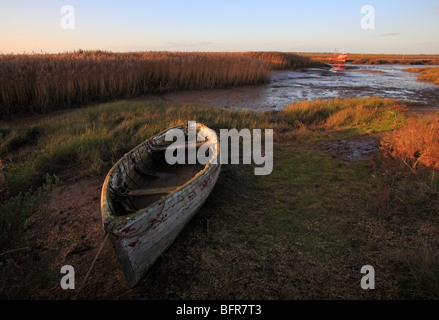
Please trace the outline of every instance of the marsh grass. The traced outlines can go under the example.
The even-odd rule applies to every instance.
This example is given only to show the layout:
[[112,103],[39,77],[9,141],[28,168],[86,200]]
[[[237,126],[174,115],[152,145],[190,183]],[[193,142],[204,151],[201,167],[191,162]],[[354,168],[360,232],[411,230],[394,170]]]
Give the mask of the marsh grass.
[[406,106],[404,103],[389,99],[384,99],[376,97],[369,98],[327,99],[318,99],[310,101],[304,101],[296,102],[286,107],[285,111],[281,112],[278,116],[281,123],[285,126],[295,128],[286,135],[301,137],[309,140],[313,138],[320,139],[327,139],[328,132],[335,137],[342,137],[346,138],[358,135],[369,134],[392,130],[403,125],[406,121],[406,117],[404,113]]
[[421,81],[425,81],[432,82],[435,84],[439,84],[439,67],[427,67],[423,68],[417,67],[415,68],[410,68],[404,69],[404,71],[416,73],[420,73],[419,77],[418,75],[418,80]]
[[[0,190],[0,198],[5,201],[21,192],[26,192],[31,188],[37,188],[44,183],[47,174],[55,174],[66,181],[83,177],[104,175],[121,156],[148,138],[170,127],[192,120],[202,123],[217,131],[224,128],[248,129],[261,128],[274,128],[277,140],[289,140],[294,135],[302,135],[304,141],[318,141],[344,135],[355,135],[384,130],[390,130],[405,119],[399,112],[401,107],[397,102],[375,98],[369,99],[338,99],[327,101],[298,102],[291,105],[286,110],[275,113],[280,122],[276,125],[270,120],[271,114],[242,111],[231,111],[199,105],[175,105],[163,103],[150,103],[121,101],[76,110],[67,114],[55,116],[39,123],[20,128],[1,128],[0,152],[3,169]],[[335,132],[331,135],[320,134],[329,129]]]
[[163,103],[150,103],[121,101],[77,110],[67,114],[57,116],[25,128],[1,128],[0,152],[3,164],[8,166],[2,194],[14,195],[28,185],[37,187],[43,183],[46,173],[82,176],[103,174],[126,152],[148,138],[172,126],[194,120],[205,124],[214,130],[225,128],[247,129],[262,128],[274,128],[277,136],[282,136],[291,131],[307,136],[331,130],[338,133],[356,135],[391,130],[405,121],[405,117],[402,113],[403,106],[396,101],[377,98],[353,98],[297,102],[291,105],[284,111],[273,113],[279,122],[276,126],[270,119],[271,113],[259,113],[247,111],[231,111],[199,105],[175,105]]
[[[52,191],[61,183],[58,177],[47,174],[44,183],[41,187],[37,188],[30,187],[26,192],[21,192],[0,202],[0,268],[2,275],[0,278],[0,298],[5,299],[10,291],[17,292],[28,292],[29,288],[32,292],[32,286],[43,287],[52,277],[47,271],[47,266],[49,257],[43,258],[44,264],[35,264],[35,255],[31,248],[33,244],[26,236],[25,231],[31,216],[44,214],[44,210],[41,207],[41,203],[48,200]],[[14,283],[18,283],[17,287],[11,286]]]
[[[146,139],[171,126],[191,120],[203,123],[215,130],[229,128],[273,128],[275,132],[274,169],[272,175],[256,177],[248,166],[225,165],[211,198],[170,249],[156,265],[134,294],[147,299],[187,298],[240,299],[362,298],[435,297],[437,273],[437,221],[439,183],[436,175],[430,171],[414,176],[411,170],[388,157],[365,160],[352,164],[342,163],[317,148],[319,142],[400,128],[405,125],[404,105],[398,101],[376,98],[354,98],[295,102],[284,111],[261,113],[225,110],[206,106],[121,101],[80,109],[20,128],[6,127],[1,129],[1,158],[7,166],[0,193],[5,204],[21,191],[33,186],[34,190],[43,183],[46,176],[55,174],[65,182],[85,176],[104,177],[108,170],[123,154]],[[365,263],[380,266],[380,288],[372,292],[366,292],[359,287],[360,269]],[[9,215],[5,221],[24,222]],[[16,241],[13,233],[7,241]],[[82,234],[76,234],[71,239],[79,239]]]
[[438,270],[439,254],[437,249],[439,224],[438,214],[439,208],[439,179],[436,170],[426,167],[419,166],[414,170],[408,166],[403,159],[396,157],[389,157],[387,153],[382,153],[372,161],[372,168],[377,185],[376,189],[371,191],[375,194],[370,204],[374,222],[369,228],[370,232],[369,239],[377,243],[376,250],[380,250],[383,263],[388,264],[390,268],[394,270],[394,275],[398,280],[395,285],[397,289],[395,299],[438,299],[438,284],[439,275]]
[[20,227],[29,216],[39,210],[38,206],[41,201],[47,198],[50,192],[59,185],[60,181],[58,177],[47,174],[45,178],[46,180],[42,187],[35,190],[32,186],[28,191],[24,193],[21,192],[17,195],[9,198],[8,200],[1,203],[0,208],[1,215],[0,216],[0,247],[4,248],[9,240],[21,236],[23,231]]
[[5,186],[2,191],[10,195],[15,194],[30,185],[39,186],[44,180],[46,173],[67,174],[75,173],[76,177],[81,176],[104,174],[122,155],[150,137],[172,126],[192,120],[203,123],[215,130],[222,128],[261,128],[268,127],[269,123],[263,114],[248,112],[227,111],[204,106],[189,105],[177,106],[166,104],[160,104],[122,101],[78,110],[69,114],[58,116],[28,128],[8,129],[3,129],[0,149],[3,154],[2,161],[9,167],[5,176]]
[[437,170],[439,169],[439,113],[425,118],[411,119],[407,125],[394,132],[393,134],[383,141],[383,146],[394,156],[401,159],[413,169],[419,165],[430,167]]

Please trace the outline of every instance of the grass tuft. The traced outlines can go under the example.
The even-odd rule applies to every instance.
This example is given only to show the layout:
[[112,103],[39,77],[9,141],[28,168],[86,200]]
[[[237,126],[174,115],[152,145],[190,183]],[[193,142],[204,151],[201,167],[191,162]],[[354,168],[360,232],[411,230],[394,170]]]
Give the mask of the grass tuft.
[[310,129],[321,131],[350,131],[355,135],[375,133],[392,130],[400,126],[405,123],[406,117],[403,112],[405,108],[405,105],[395,100],[372,97],[370,98],[364,98],[330,99],[326,100],[320,99],[309,101],[296,102],[286,107],[285,111],[281,113],[280,117],[282,122],[292,125],[300,131],[304,132],[304,127]]
[[435,169],[439,169],[439,113],[425,118],[411,119],[407,125],[397,131],[382,143],[384,146],[393,156],[398,157],[410,164],[413,169],[419,164]]
[[418,73],[420,73],[419,77],[418,75],[418,80],[423,81],[433,82],[435,84],[439,84],[439,67],[428,67],[422,68],[416,67],[418,68],[412,68],[404,69],[404,71]]

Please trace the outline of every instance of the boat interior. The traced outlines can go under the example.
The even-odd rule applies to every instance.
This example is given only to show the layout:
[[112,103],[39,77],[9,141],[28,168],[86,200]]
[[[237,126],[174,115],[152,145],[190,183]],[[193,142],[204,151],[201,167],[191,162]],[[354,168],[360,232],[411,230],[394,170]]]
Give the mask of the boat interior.
[[[122,160],[114,172],[109,184],[109,193],[113,214],[120,216],[131,214],[149,206],[163,197],[171,193],[194,177],[206,167],[197,161],[197,164],[168,164],[165,158],[166,149],[172,142],[165,144],[158,144],[147,140],[144,144],[137,148]],[[187,143],[181,147],[185,148],[186,159],[185,163],[187,163]],[[196,150],[200,147],[202,143],[197,143]]]

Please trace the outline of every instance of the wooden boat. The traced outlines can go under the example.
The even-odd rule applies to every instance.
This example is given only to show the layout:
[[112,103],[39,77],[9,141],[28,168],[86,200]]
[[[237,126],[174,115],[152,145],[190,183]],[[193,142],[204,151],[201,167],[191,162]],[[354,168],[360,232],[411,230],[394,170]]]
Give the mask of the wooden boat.
[[[205,141],[217,146],[216,152],[206,164],[179,164],[169,165],[165,160],[165,151],[173,142],[165,142],[165,136],[168,131],[174,129],[182,130],[185,134],[186,142],[183,147],[188,151],[188,126],[182,125],[171,128],[147,140],[123,156],[109,172],[103,185],[101,197],[101,210],[104,229],[109,235],[130,286],[134,287],[154,262],[176,238],[179,233],[204,203],[213,189],[220,173],[221,164],[217,159],[219,152],[219,144],[216,139],[212,139],[212,130],[201,124],[195,124],[197,133],[205,137]],[[197,148],[201,146],[198,142]]]

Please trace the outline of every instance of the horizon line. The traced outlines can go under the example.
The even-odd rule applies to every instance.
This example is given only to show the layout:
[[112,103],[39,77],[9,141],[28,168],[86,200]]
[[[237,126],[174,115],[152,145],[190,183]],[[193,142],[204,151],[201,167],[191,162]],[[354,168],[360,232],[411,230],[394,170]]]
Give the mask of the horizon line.
[[[340,53],[333,51],[293,51],[271,50],[244,50],[240,51],[234,50],[224,50],[220,51],[214,50],[210,51],[194,50],[129,50],[119,50],[97,49],[83,49],[79,48],[74,50],[56,51],[44,52],[43,50],[37,51],[8,52],[4,52],[0,51],[0,55],[21,55],[42,54],[40,55],[49,54],[69,54],[81,52],[95,52],[118,53],[130,53],[153,52],[170,52],[193,53],[219,53],[226,52],[230,53],[237,52],[235,53],[250,52],[269,52],[292,53],[298,54],[303,53],[307,54],[314,53],[329,54]],[[403,55],[407,56],[420,55],[426,55],[439,56],[439,52],[437,53],[380,53],[358,52],[343,52],[347,54],[358,55]]]

